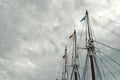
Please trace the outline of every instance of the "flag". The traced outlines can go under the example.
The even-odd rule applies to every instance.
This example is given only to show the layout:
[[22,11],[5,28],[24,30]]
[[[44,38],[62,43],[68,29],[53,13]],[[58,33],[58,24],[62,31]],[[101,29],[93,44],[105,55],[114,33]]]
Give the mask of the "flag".
[[67,52],[65,50],[64,56],[63,54],[62,58],[66,58],[67,56]]
[[86,16],[85,16],[79,21],[81,22],[85,20],[86,18]]
[[65,58],[67,55],[66,50],[64,54],[62,57],[63,58]]
[[63,57],[64,59],[66,56],[66,54],[64,54]]
[[69,36],[70,39],[75,35],[73,34]]

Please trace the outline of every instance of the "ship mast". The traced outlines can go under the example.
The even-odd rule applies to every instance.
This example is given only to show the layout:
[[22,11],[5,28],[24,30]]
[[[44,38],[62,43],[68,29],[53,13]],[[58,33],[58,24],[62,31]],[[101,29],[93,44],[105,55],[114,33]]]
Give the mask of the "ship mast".
[[63,69],[62,76],[62,80],[68,80],[68,76],[67,69],[67,47],[65,47],[65,54],[63,56],[64,61],[63,64]]
[[77,67],[78,69],[77,61],[76,56],[77,58],[76,46],[76,31],[74,29],[74,33],[75,45],[75,56],[74,69],[75,69],[74,72],[75,80],[77,80],[77,69],[78,71]]
[[94,41],[93,41],[91,29],[89,25],[89,17],[87,9],[86,11],[86,15],[87,27],[88,37],[87,44],[86,48],[87,46],[87,50],[90,60],[90,64],[91,68],[92,80],[97,80],[95,79],[95,75],[94,62],[93,60],[94,56],[94,49],[95,49],[94,45]]
[[78,61],[76,60],[78,60],[77,47],[77,43],[76,30],[74,30],[74,35],[73,33],[74,37],[74,53],[72,57],[73,62],[72,60],[72,65],[73,71],[72,69],[71,79],[69,80],[80,80],[79,68],[78,70],[79,66]]

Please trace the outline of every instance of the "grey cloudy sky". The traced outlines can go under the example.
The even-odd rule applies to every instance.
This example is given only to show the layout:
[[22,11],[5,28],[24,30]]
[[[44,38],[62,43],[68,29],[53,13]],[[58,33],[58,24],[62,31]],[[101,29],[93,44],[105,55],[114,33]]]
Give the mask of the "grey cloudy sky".
[[[55,80],[59,64],[59,61],[64,51],[64,46],[66,45],[68,35],[72,33],[74,28],[73,25],[75,25],[79,26],[80,24],[80,20],[84,15],[86,9],[87,9],[92,13],[110,18],[114,20],[119,20],[120,22],[120,9],[119,5],[120,1],[118,0],[66,0],[0,0],[0,80]],[[120,29],[119,27],[118,29],[110,27],[110,29],[114,30],[119,33]],[[104,32],[99,35],[103,38],[105,38],[104,34],[108,33]],[[111,42],[115,39],[116,38],[112,39],[111,38]],[[112,45],[117,44],[115,43],[111,43]],[[103,23],[105,24],[108,25],[108,21],[107,23]],[[101,32],[100,30],[97,31]]]

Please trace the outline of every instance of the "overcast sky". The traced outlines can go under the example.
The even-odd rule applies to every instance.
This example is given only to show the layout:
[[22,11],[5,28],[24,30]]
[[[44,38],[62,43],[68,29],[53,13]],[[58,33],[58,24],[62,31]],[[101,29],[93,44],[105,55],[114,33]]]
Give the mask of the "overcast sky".
[[[59,63],[61,59],[61,57],[64,53],[64,46],[68,45],[67,40],[68,36],[72,33],[74,28],[74,25],[78,26],[76,28],[81,30],[80,25],[81,25],[80,20],[83,16],[84,16],[86,8],[94,17],[94,14],[106,17],[116,21],[120,22],[120,1],[118,0],[0,0],[0,80],[55,80],[55,79],[57,75]],[[116,39],[116,43],[111,43],[115,38],[115,36],[113,37],[109,36],[110,38],[108,43],[110,43],[115,46],[115,47],[119,47],[119,45],[115,45],[119,42],[120,39]],[[102,38],[107,38],[105,34],[109,34],[105,31],[101,33],[97,33],[95,34],[99,34],[101,41],[105,39]],[[108,29],[114,30],[114,31],[119,33],[120,29],[117,24],[115,28],[112,27],[112,26]],[[113,25],[106,21],[107,22],[103,22],[104,24],[108,26],[108,24]],[[102,32],[100,31],[103,29],[98,29],[98,32]]]

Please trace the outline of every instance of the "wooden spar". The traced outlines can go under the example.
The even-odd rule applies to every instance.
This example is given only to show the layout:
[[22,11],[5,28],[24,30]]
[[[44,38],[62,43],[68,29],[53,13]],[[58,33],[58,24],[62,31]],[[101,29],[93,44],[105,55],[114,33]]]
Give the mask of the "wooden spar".
[[77,77],[78,79],[77,74],[77,60],[76,62],[77,58],[76,60],[77,55],[76,46],[76,41],[77,43],[76,38],[76,30],[74,30],[74,34],[75,44],[75,62],[74,67],[75,71],[74,72],[75,80],[78,80]]
[[66,55],[65,60],[65,74],[67,71],[67,47],[65,47],[65,57]]
[[64,61],[63,66],[62,79],[63,80],[67,80],[68,79],[67,68],[67,47],[65,47],[65,52],[63,56]]
[[87,21],[88,33],[89,38],[88,39],[88,52],[90,57],[90,61],[91,65],[90,63],[91,67],[92,79],[92,80],[96,80],[95,77],[94,62],[93,61],[93,52],[94,48],[93,44],[93,40],[91,36],[92,34],[90,32],[89,19],[88,13],[86,9],[86,15]]
[[88,11],[86,9],[86,13],[87,23],[88,31],[89,38],[90,40],[91,36],[89,24],[89,20]]
[[75,46],[75,64],[77,64],[76,61],[77,52],[76,49],[76,41],[77,43],[76,38],[76,30],[74,30],[74,34]]

